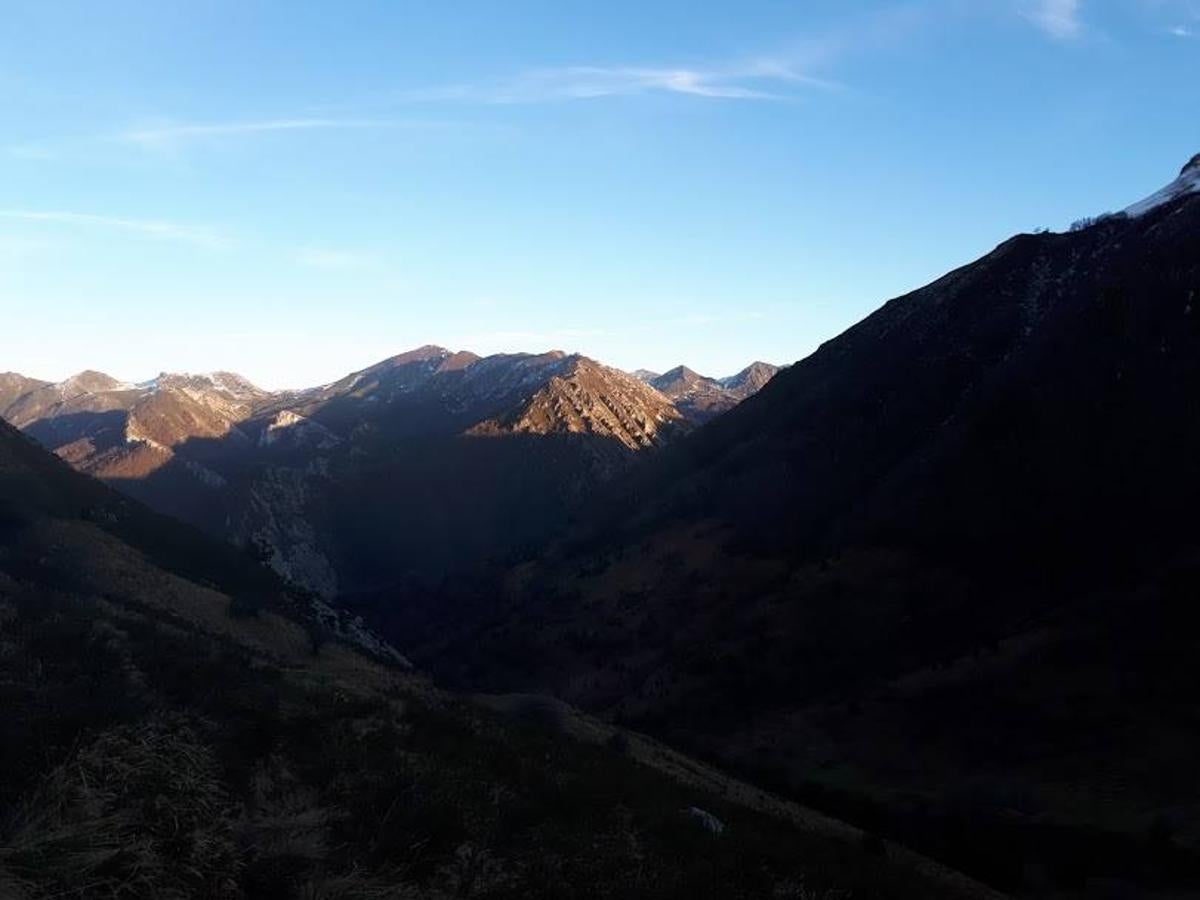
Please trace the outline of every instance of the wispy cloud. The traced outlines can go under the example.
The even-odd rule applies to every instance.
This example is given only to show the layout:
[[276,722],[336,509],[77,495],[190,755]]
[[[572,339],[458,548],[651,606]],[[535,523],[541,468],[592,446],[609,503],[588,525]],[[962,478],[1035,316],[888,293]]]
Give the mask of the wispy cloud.
[[674,62],[657,60],[642,64],[582,64],[552,67],[535,67],[487,78],[400,90],[378,100],[385,104],[457,102],[498,105],[545,103],[654,95],[670,95],[716,101],[760,101],[796,98],[809,91],[842,91],[847,85],[828,74],[837,63],[849,57],[871,56],[910,46],[913,37],[944,28],[944,10],[965,0],[905,0],[877,9],[851,12],[837,25],[820,32],[780,39],[773,47],[748,56]]
[[148,146],[156,146],[181,142],[186,140],[278,132],[357,129],[389,127],[394,123],[378,120],[326,118],[280,118],[253,121],[210,122],[206,123],[172,123],[132,129],[110,136],[110,140]]
[[104,229],[128,232],[155,239],[176,241],[209,248],[222,248],[230,246],[231,242],[228,238],[214,231],[162,220],[135,219],[66,211],[44,211],[0,209],[0,218],[73,227]]
[[663,66],[603,66],[583,65],[531,70],[495,80],[445,85],[402,91],[393,96],[394,102],[407,103],[456,101],[489,104],[526,104],[642,95],[658,93],[683,95],[714,100],[761,100],[782,98],[800,87],[835,88],[835,83],[814,76],[789,63],[768,58],[735,65],[717,67]]
[[1200,37],[1200,33],[1197,29],[1181,25],[1171,28],[1170,33],[1176,37],[1185,38],[1193,38]]
[[92,161],[111,159],[113,151],[119,151],[121,160],[127,158],[131,150],[142,151],[151,156],[176,156],[196,144],[207,146],[276,133],[296,133],[377,129],[402,129],[409,132],[444,130],[456,124],[444,121],[322,117],[280,117],[255,120],[201,121],[159,120],[102,133],[12,144],[2,149],[14,158],[33,161],[50,161],[68,159]]
[[1027,19],[1050,36],[1057,39],[1070,39],[1078,36],[1083,31],[1082,15],[1082,0],[1033,0],[1025,5],[1024,15]]

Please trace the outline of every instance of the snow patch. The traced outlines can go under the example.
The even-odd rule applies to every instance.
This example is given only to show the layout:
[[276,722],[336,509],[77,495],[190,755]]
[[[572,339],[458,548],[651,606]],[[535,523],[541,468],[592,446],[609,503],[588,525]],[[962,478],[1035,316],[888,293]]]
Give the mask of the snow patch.
[[1160,207],[1190,194],[1200,194],[1200,156],[1187,165],[1177,179],[1156,193],[1124,210],[1125,214],[1131,217],[1139,217]]

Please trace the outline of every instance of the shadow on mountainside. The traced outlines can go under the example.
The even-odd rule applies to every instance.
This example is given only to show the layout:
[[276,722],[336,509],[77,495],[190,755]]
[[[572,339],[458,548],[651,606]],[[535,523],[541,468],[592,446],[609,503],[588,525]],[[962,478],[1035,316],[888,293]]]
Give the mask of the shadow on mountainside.
[[174,457],[140,478],[106,478],[107,483],[165,513],[193,523],[216,536],[245,543],[254,540],[270,544],[299,524],[307,526],[313,548],[330,562],[343,592],[375,592],[384,603],[390,587],[415,581],[429,586],[481,566],[509,560],[561,532],[574,510],[596,486],[628,468],[635,455],[615,439],[576,434],[516,435],[371,438],[370,444],[343,445],[319,455],[325,460],[317,466],[311,453],[285,448],[259,450],[249,457],[242,452],[240,439],[190,439],[174,449]]
[[1197,889],[1200,799],[1192,772],[1200,731],[1192,700],[1200,687],[1196,657],[1200,476],[1200,198],[1191,197],[1139,219],[1115,217],[1073,234],[1019,235],[980,260],[888,305],[774,379],[762,392],[634,472],[580,527],[496,584],[469,586],[447,605],[478,610],[473,620],[434,619],[422,645],[404,649],[451,683],[551,692],[771,783],[854,821],[876,821],[968,871],[1035,895],[1070,889],[1077,896]]

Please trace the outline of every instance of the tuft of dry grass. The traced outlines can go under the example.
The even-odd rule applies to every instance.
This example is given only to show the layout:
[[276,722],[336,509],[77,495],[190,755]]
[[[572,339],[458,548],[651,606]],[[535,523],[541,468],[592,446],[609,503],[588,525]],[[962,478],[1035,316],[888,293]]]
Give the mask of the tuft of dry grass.
[[384,879],[357,872],[313,879],[300,886],[297,892],[297,900],[441,900],[442,896],[411,886],[398,885],[397,881],[390,878]]
[[214,756],[187,724],[165,718],[112,729],[76,749],[67,760],[51,771],[5,825],[0,840],[0,885],[15,884],[14,896],[107,898],[149,896],[166,899],[202,896],[217,898],[236,896],[237,851],[229,825],[231,805],[224,791]]
[[334,814],[322,807],[316,790],[299,783],[284,760],[277,756],[272,756],[259,764],[251,779],[250,796],[245,813],[237,828],[238,841],[254,858],[281,858],[309,864],[323,860],[329,852],[329,826]]

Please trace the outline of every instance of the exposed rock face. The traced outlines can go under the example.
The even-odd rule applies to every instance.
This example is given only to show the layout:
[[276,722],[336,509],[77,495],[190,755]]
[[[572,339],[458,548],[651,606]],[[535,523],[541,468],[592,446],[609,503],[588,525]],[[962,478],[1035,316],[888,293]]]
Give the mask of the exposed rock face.
[[313,496],[323,488],[320,473],[267,465],[246,488],[246,495],[238,501],[239,516],[229,525],[228,535],[237,541],[264,549],[268,553],[267,562],[289,581],[306,587],[323,596],[332,597],[338,592],[338,579],[313,525],[314,515],[309,506]]
[[491,419],[472,428],[472,434],[499,434],[503,433],[548,434],[563,433],[596,435],[614,439],[632,451],[659,446],[680,432],[683,416],[665,396],[634,377],[582,357],[573,357],[567,365],[525,403],[501,417]]
[[269,420],[259,439],[260,444],[266,446],[289,443],[295,446],[300,445],[314,446],[318,449],[330,449],[341,441],[335,434],[323,425],[291,410],[282,410]]

